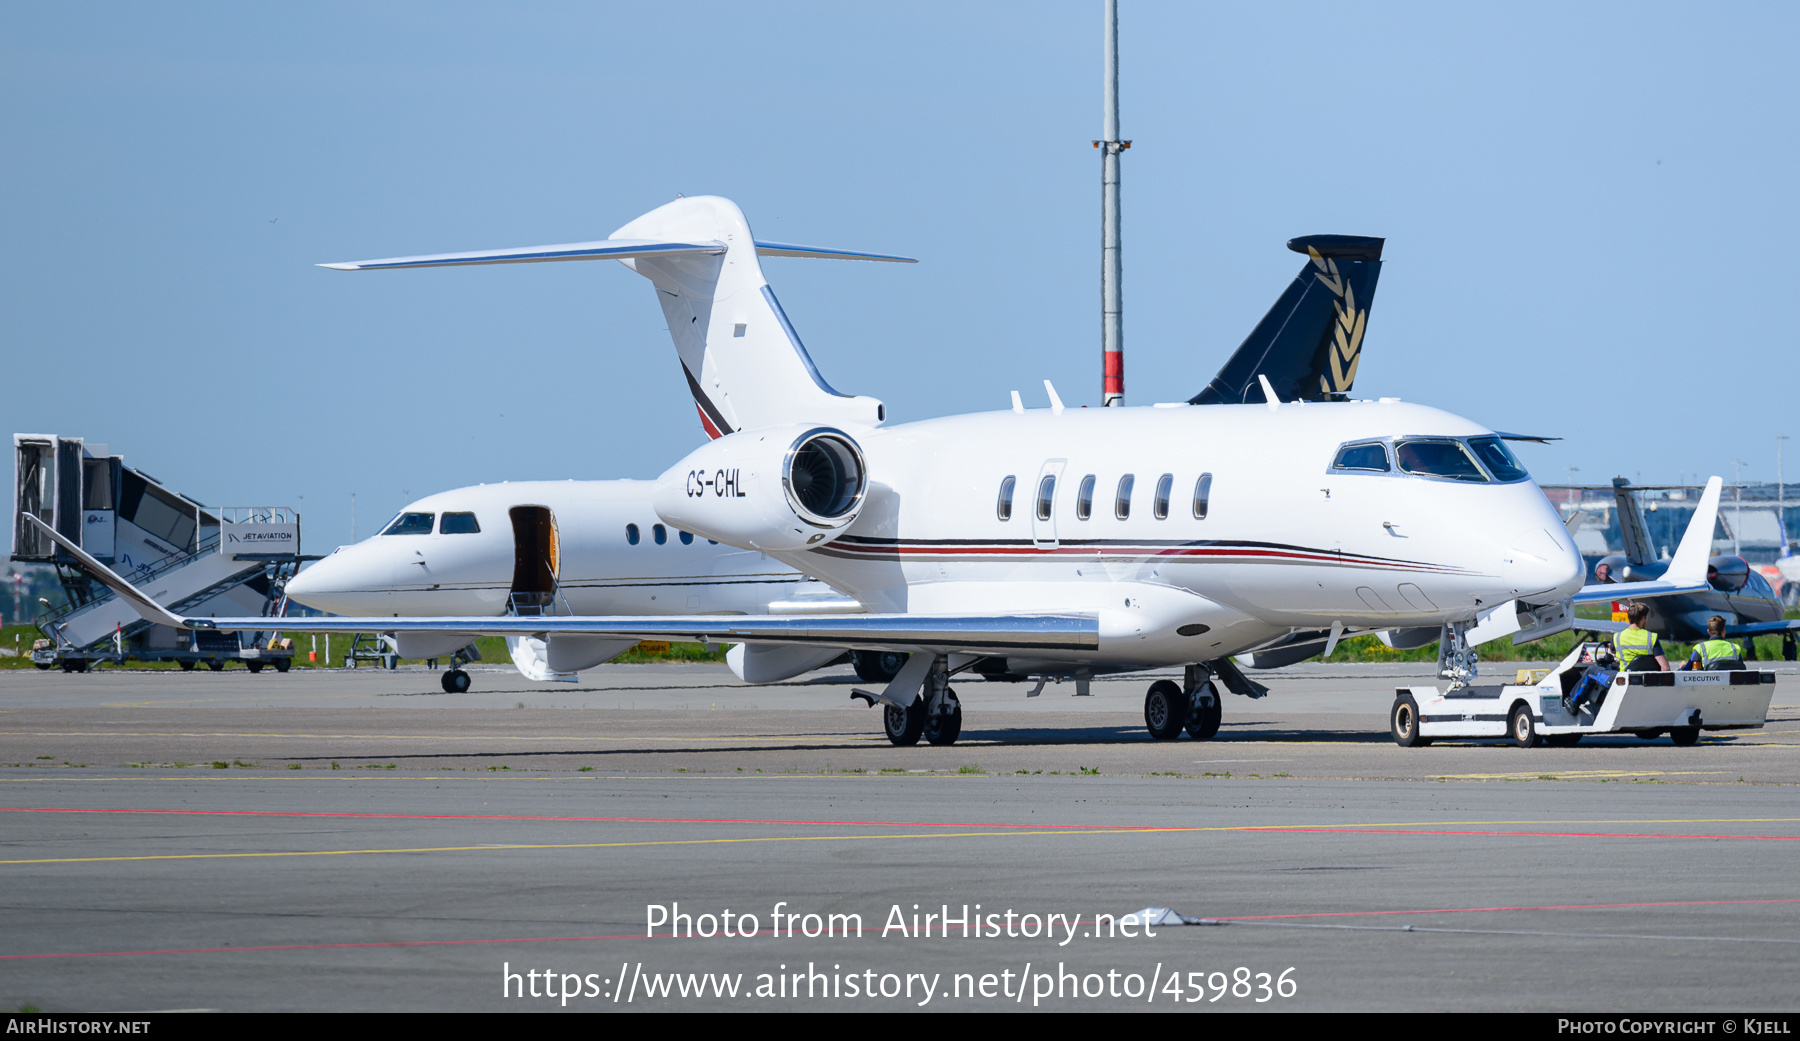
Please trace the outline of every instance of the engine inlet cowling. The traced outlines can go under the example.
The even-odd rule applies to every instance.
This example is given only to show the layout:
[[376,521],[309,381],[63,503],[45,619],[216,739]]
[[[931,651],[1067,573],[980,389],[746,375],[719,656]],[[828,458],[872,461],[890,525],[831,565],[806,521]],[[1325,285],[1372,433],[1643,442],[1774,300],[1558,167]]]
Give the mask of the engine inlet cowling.
[[729,434],[702,446],[660,477],[652,494],[653,505],[662,520],[678,529],[741,548],[769,551],[796,550],[819,546],[835,538],[856,521],[869,487],[868,467],[859,444],[846,432],[830,427],[791,426]]
[[789,450],[783,466],[783,484],[789,503],[799,518],[820,528],[835,528],[854,515],[866,490],[866,472],[859,449],[847,436],[833,430],[818,429],[801,436]]

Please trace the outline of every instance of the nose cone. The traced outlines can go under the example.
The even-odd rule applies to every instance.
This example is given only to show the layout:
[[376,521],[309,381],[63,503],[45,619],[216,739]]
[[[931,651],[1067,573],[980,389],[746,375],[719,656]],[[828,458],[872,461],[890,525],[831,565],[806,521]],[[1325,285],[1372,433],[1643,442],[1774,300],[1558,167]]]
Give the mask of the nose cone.
[[378,614],[394,592],[393,564],[376,539],[341,548],[296,576],[286,586],[287,595],[305,606],[338,615]]
[[1536,528],[1519,533],[1503,553],[1503,574],[1517,597],[1530,603],[1543,604],[1567,599],[1582,587],[1585,574],[1584,564],[1567,531],[1559,526],[1554,529]]

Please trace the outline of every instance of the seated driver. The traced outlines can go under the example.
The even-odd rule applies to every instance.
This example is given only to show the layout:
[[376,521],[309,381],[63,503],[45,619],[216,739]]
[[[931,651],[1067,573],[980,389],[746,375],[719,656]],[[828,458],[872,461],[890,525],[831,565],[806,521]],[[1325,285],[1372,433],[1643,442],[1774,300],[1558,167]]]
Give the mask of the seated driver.
[[1621,669],[1625,671],[1669,671],[1669,666],[1656,634],[1648,630],[1645,625],[1648,613],[1648,606],[1640,602],[1633,602],[1627,609],[1628,628],[1618,633],[1615,638],[1615,644]]
[[1726,622],[1721,615],[1709,618],[1707,625],[1708,639],[1697,645],[1689,659],[1688,669],[1709,669],[1716,662],[1729,660],[1741,662],[1743,658],[1742,650],[1738,645],[1725,639]]

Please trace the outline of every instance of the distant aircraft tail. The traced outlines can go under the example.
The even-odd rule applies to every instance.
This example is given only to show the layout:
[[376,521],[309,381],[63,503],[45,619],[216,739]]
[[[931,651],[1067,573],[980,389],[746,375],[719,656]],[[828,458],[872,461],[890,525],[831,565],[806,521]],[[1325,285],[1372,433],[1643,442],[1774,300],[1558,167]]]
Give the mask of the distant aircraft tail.
[[1214,378],[1189,404],[1265,403],[1266,398],[1257,377],[1266,376],[1280,400],[1328,401],[1346,399],[1359,366],[1361,345],[1380,270],[1384,238],[1317,234],[1288,241],[1288,248],[1309,255],[1306,265]]
[[402,257],[321,265],[338,271],[616,259],[653,281],[704,429],[715,438],[740,430],[806,422],[855,427],[873,426],[885,421],[885,406],[876,398],[838,394],[821,377],[760,271],[759,255],[913,263],[908,257],[754,240],[742,212],[729,199],[703,196],[679,198],[628,223],[606,240],[494,250]]
[[[1613,478],[1615,501],[1625,554],[1630,564],[1640,566],[1653,562],[1657,558],[1647,533],[1641,506],[1632,492],[1629,480],[1621,476]],[[1706,534],[1710,541],[1711,532],[1710,527]]]

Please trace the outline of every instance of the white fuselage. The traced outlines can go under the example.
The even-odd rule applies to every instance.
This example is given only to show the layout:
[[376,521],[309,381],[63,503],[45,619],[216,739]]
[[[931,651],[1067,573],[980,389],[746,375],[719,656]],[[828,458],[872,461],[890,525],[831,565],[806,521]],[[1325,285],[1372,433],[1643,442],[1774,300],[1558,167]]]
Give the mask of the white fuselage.
[[[871,612],[965,613],[1096,612],[1100,619],[1100,651],[1081,660],[1148,665],[1199,661],[1244,652],[1297,629],[1390,629],[1465,621],[1508,600],[1551,603],[1581,587],[1582,563],[1554,509],[1531,479],[1465,481],[1407,474],[1333,471],[1337,451],[1347,442],[1427,436],[1461,438],[1494,435],[1475,423],[1432,408],[1390,401],[1298,404],[1007,412],[968,415],[851,432],[866,455],[870,485],[858,517],[841,535],[817,548],[770,553],[857,599]],[[1115,493],[1124,474],[1134,475],[1127,518],[1115,512]],[[1212,475],[1204,519],[1195,517],[1195,487],[1202,474]],[[1095,477],[1090,515],[1078,516],[1079,488],[1089,473]],[[1001,518],[997,502],[1002,482],[1014,478],[1010,520]],[[1057,475],[1045,519],[1037,511],[1042,480]],[[1157,488],[1171,474],[1167,516],[1157,517]],[[682,480],[685,460],[660,478],[659,487]]]
[[[286,591],[301,604],[338,615],[487,616],[505,613],[514,584],[518,552],[511,512],[518,507],[548,508],[556,530],[556,613],[609,615],[761,614],[797,590],[805,577],[759,553],[683,534],[661,523],[649,503],[650,481],[568,481],[491,483],[434,494],[408,504],[401,513],[431,516],[427,531],[416,534],[381,534],[338,549],[293,578]],[[472,513],[478,531],[445,532],[446,515]]]

